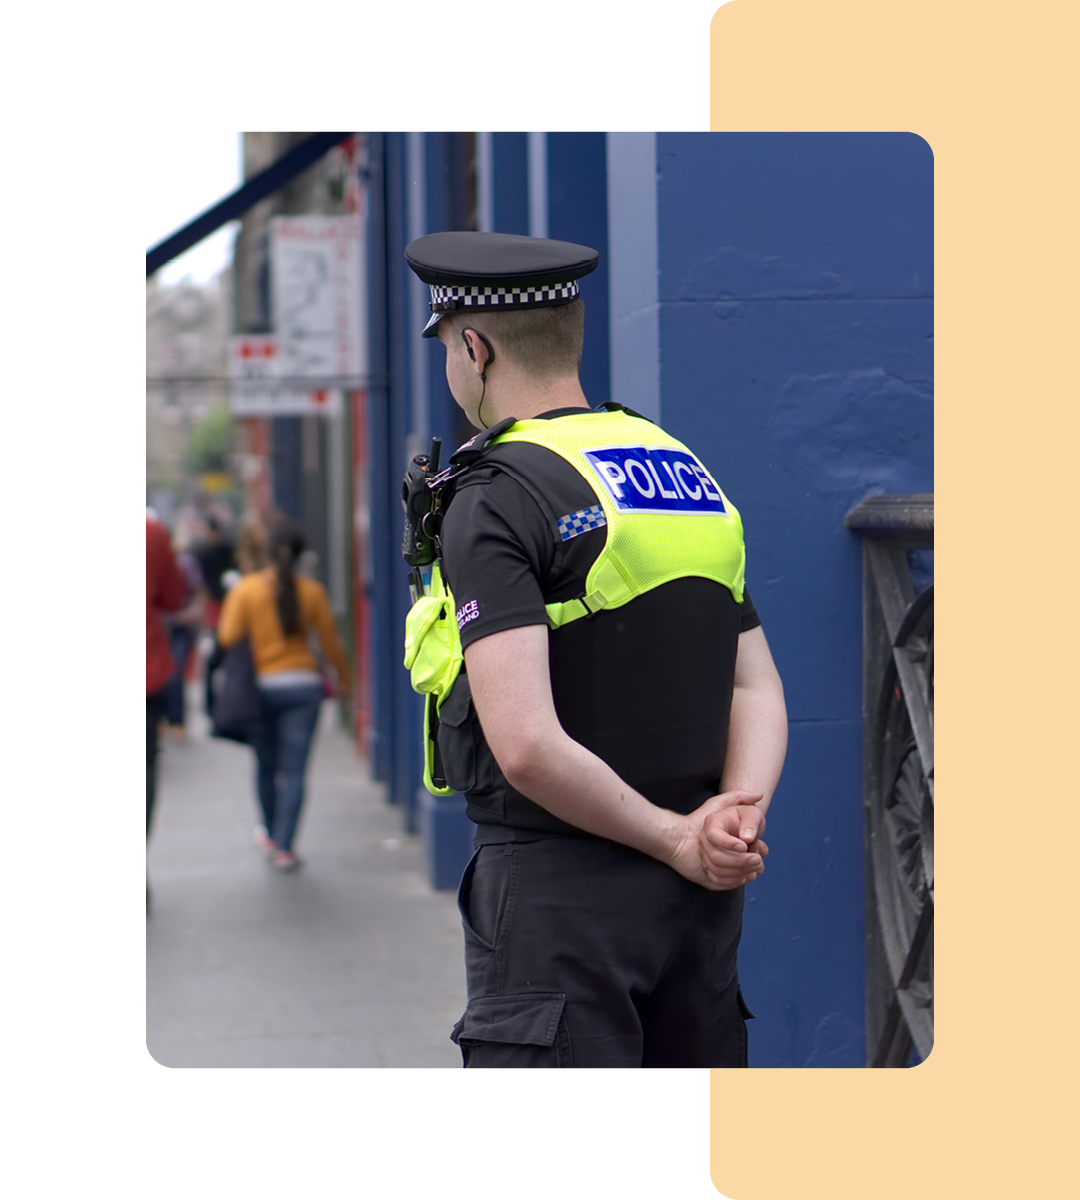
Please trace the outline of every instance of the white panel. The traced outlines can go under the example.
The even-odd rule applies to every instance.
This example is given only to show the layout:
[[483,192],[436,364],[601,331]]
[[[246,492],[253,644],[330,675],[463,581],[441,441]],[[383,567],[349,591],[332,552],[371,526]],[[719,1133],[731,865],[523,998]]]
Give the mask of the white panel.
[[547,133],[527,133],[529,217],[529,232],[531,236],[546,238],[548,234],[548,180]]
[[655,133],[608,133],[607,140],[608,194],[609,298],[612,399],[655,420],[660,421],[660,352],[658,282],[658,229]]
[[476,184],[477,188],[478,228],[480,232],[494,232],[494,195],[493,142],[491,133],[476,133]]

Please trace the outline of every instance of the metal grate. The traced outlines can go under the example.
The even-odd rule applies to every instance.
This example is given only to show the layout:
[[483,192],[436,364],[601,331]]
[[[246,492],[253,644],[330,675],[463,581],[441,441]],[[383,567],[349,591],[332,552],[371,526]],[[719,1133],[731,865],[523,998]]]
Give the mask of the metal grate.
[[933,1045],[934,785],[933,734],[933,585],[917,591],[911,564],[911,552],[933,547],[933,496],[874,496],[850,513],[845,524],[863,537],[863,608],[864,840],[866,883],[866,1017],[868,1066],[911,1066],[927,1058]]

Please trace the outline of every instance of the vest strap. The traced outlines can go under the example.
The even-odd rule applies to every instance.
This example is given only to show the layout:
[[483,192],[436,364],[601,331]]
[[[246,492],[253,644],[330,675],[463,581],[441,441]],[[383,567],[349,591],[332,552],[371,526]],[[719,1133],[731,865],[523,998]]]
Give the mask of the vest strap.
[[596,590],[588,595],[563,602],[553,602],[545,605],[551,629],[557,629],[580,618],[592,616],[606,605],[606,598],[603,592]]

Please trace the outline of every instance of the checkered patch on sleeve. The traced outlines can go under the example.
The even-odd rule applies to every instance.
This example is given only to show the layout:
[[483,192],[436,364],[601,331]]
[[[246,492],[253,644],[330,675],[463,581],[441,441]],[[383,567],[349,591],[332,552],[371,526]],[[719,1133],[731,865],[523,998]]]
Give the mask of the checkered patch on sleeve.
[[558,529],[562,540],[566,541],[591,530],[602,527],[607,524],[603,509],[600,505],[595,505],[587,509],[577,511],[558,518]]

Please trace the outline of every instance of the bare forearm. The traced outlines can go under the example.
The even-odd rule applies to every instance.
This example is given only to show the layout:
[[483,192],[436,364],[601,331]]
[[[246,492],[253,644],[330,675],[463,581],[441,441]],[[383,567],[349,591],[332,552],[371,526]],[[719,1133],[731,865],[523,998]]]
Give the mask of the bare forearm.
[[662,861],[670,861],[682,832],[681,818],[673,812],[656,806],[628,785],[602,760],[565,734],[561,734],[555,742],[536,745],[526,749],[505,773],[512,786],[559,819],[587,832],[631,847]]
[[[709,890],[721,890],[742,885],[761,872],[761,859],[732,831],[718,827],[706,834],[705,821],[719,810],[755,804],[762,793],[744,789],[710,797],[692,813],[684,815],[656,806],[628,785],[603,761],[565,733],[554,710],[549,677],[547,627],[537,625],[514,628],[479,639],[465,649],[465,662],[473,699],[489,748],[511,785],[548,812],[581,830],[639,850]],[[751,647],[764,640],[760,633],[751,639]]]
[[762,799],[756,804],[759,809],[766,811],[781,775],[787,748],[787,720],[782,688],[778,678],[771,686],[735,687],[733,695],[726,758],[721,778],[720,791],[725,792],[737,789],[762,793]]

